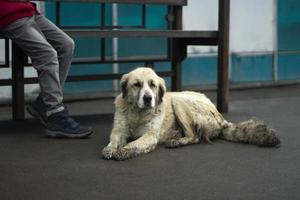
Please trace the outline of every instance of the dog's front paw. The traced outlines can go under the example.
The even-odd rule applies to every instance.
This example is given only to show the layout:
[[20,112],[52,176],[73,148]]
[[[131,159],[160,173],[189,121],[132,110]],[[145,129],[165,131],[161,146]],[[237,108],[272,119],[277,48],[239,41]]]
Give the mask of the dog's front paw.
[[113,159],[114,157],[114,155],[117,151],[117,149],[112,147],[107,146],[103,148],[102,153],[103,158],[108,159]]
[[176,148],[180,146],[180,141],[179,143],[178,139],[171,139],[165,142],[165,147],[168,148]]
[[120,148],[121,149],[117,149],[119,150],[115,153],[114,158],[119,161],[126,160],[134,157],[138,155],[137,154],[136,149]]

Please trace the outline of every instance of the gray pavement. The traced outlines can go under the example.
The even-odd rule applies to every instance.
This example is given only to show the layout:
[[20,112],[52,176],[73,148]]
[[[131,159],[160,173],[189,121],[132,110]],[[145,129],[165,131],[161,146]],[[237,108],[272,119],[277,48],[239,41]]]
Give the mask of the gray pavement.
[[[0,200],[36,200],[69,200],[118,199],[127,200],[154,199],[171,200],[240,199],[247,200],[284,199],[288,200],[299,199],[300,194],[300,86],[294,86],[264,89],[236,91],[231,92],[230,112],[224,115],[229,121],[238,122],[254,116],[263,119],[276,129],[282,140],[280,148],[261,148],[249,145],[232,143],[220,140],[216,141],[212,145],[206,144],[199,144],[176,149],[166,149],[160,146],[154,152],[131,160],[120,162],[103,160],[100,155],[100,150],[107,144],[112,124],[112,100],[69,103],[69,108],[76,119],[84,125],[92,125],[96,132],[91,138],[82,140],[52,139],[45,138],[43,134],[43,128],[35,119],[28,119],[23,122],[15,122],[4,120],[0,121]],[[8,115],[1,111],[2,118],[3,119]],[[9,112],[10,108],[0,108],[5,111]],[[207,94],[214,99],[214,93]]]

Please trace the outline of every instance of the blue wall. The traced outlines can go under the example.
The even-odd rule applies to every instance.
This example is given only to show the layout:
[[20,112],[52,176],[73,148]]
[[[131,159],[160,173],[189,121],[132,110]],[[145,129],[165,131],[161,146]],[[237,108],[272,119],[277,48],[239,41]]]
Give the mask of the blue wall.
[[269,54],[261,55],[242,55],[233,54],[232,57],[232,82],[235,83],[248,82],[267,81],[271,81],[272,79],[272,70],[273,56]]
[[[279,79],[288,79],[286,80],[295,79],[300,79],[300,0],[278,0],[278,49],[279,53],[278,66],[278,75]],[[285,51],[299,51],[292,54],[285,54]]]
[[278,49],[279,51],[290,50],[300,50],[300,1],[298,0],[278,0],[278,7],[277,5],[278,11]]

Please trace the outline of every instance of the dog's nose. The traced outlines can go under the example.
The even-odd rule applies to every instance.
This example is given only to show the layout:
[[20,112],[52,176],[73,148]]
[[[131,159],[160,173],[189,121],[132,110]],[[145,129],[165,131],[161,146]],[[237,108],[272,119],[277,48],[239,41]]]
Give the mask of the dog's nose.
[[144,102],[146,105],[150,105],[151,103],[152,97],[149,95],[144,95],[143,98]]

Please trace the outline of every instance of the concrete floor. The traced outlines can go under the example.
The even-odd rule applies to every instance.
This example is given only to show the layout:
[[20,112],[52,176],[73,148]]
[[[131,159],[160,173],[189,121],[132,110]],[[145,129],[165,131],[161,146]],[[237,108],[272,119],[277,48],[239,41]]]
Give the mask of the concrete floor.
[[[44,138],[43,128],[35,119],[28,119],[23,122],[16,122],[8,121],[10,108],[0,108],[1,117],[0,128],[0,200],[7,200],[36,200],[61,199],[65,200],[122,199],[126,200],[143,199],[151,200],[164,199],[180,200],[211,199],[247,199],[251,200],[280,199],[297,200],[300,195],[300,99],[300,86],[294,86],[252,90],[235,91],[230,93],[230,112],[224,115],[229,121],[238,122],[254,116],[265,120],[277,130],[282,140],[281,148],[261,148],[249,145],[232,143],[220,140],[211,145],[207,144],[199,144],[171,150],[160,147],[152,153],[131,160],[120,162],[103,160],[100,155],[100,150],[107,144],[112,124],[112,100],[69,103],[69,108],[76,119],[84,125],[92,125],[96,132],[91,138],[82,140],[52,139]],[[207,94],[215,100],[214,93]]]

